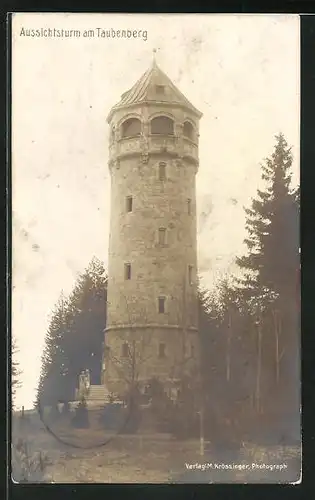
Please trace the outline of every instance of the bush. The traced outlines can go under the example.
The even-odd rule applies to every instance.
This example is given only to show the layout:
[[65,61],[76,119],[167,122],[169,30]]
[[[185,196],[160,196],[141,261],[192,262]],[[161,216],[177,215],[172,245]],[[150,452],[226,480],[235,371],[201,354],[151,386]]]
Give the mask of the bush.
[[172,434],[175,439],[188,439],[195,438],[199,437],[200,433],[200,422],[199,415],[194,408],[189,406],[182,402],[173,405],[169,412],[168,419],[168,431]]
[[182,381],[180,385],[180,400],[173,402],[167,395],[162,384],[159,380],[152,379],[149,384],[149,390],[151,397],[151,410],[156,420],[157,431],[171,433],[176,439],[186,439],[199,436],[199,417],[196,409],[194,392],[189,386],[187,381]]
[[126,408],[124,408],[123,414],[123,418],[121,430],[121,433],[128,434],[132,434],[137,432],[138,431],[141,424],[142,417],[141,412],[141,410],[138,405],[129,404]]
[[55,403],[51,408],[47,416],[50,423],[53,423],[60,419],[60,414],[57,403],[56,405]]
[[68,401],[63,401],[62,415],[65,416],[69,415],[70,411],[70,406]]
[[89,418],[87,406],[85,399],[82,399],[79,404],[75,411],[75,414],[71,422],[72,426],[76,428],[89,428],[90,424],[89,423]]
[[126,405],[123,409],[122,414],[122,422],[121,433],[128,434],[132,434],[137,432],[140,426],[142,418],[141,409],[141,394],[137,385],[132,392],[126,396],[128,397],[122,398],[126,401]]
[[124,410],[120,404],[114,403],[110,403],[105,405],[101,412],[99,420],[100,424],[104,427],[104,429],[119,431],[122,427],[124,422],[125,415]]

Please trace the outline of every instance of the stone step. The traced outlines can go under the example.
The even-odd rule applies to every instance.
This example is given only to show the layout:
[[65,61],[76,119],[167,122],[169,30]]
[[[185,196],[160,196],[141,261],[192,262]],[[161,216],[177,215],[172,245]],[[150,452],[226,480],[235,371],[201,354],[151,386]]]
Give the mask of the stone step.
[[97,388],[92,388],[92,386],[89,390],[89,393],[92,394],[92,393],[95,394],[108,394],[108,391],[104,390],[106,389],[99,388],[101,389]]
[[[109,399],[109,393],[106,387],[102,385],[91,385],[89,388],[88,394],[86,396],[86,400],[100,400],[104,401]],[[76,390],[75,399],[78,400],[79,398],[79,393],[78,389]]]
[[108,399],[109,395],[109,393],[105,386],[99,385],[91,385],[89,389],[89,392],[87,396],[87,400],[102,400],[104,401]]

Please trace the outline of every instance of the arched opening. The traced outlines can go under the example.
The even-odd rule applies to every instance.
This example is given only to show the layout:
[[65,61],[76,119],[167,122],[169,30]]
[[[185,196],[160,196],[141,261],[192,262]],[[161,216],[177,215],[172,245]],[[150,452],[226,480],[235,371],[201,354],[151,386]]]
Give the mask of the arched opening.
[[139,136],[141,132],[141,123],[139,119],[135,118],[130,118],[123,122],[122,127],[122,137],[130,137]]
[[174,122],[171,118],[164,116],[159,116],[157,117],[152,119],[151,122],[151,134],[172,135],[174,135]]
[[186,121],[185,123],[184,121],[183,131],[183,135],[188,138],[192,140],[194,139],[194,128],[193,126],[190,122]]

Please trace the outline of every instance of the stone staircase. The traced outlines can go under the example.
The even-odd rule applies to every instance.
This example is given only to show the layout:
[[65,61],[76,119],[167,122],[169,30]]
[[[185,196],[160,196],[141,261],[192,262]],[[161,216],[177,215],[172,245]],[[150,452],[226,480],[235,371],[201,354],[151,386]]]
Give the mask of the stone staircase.
[[108,400],[109,396],[109,393],[107,389],[104,385],[91,385],[88,392],[87,401],[100,401],[104,402]]
[[[107,389],[104,385],[90,385],[87,396],[86,397],[87,406],[93,408],[99,408],[104,406],[104,404],[109,402],[110,400],[109,395],[110,397],[110,395]],[[79,395],[77,390],[76,393],[76,399],[79,399]]]

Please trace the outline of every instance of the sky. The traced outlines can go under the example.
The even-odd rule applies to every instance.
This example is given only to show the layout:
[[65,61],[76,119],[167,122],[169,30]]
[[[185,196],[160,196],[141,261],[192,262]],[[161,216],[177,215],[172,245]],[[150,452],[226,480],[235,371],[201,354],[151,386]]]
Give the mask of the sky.
[[[157,64],[201,113],[199,149],[200,165],[197,177],[198,251],[199,272],[203,283],[210,287],[225,273],[236,272],[235,257],[244,251],[245,223],[244,207],[248,206],[260,186],[261,162],[272,153],[276,134],[282,130],[294,154],[293,181],[297,185],[299,178],[300,48],[299,33],[299,17],[295,15],[249,15],[49,14],[18,13],[13,16],[12,37],[12,197],[13,220],[12,334],[17,340],[19,351],[16,356],[22,370],[22,386],[17,393],[17,406],[32,407],[40,369],[40,360],[51,311],[63,290],[66,295],[70,293],[78,276],[95,256],[107,264],[109,221],[108,125],[106,118],[111,107],[119,101],[122,93],[130,88],[150,66],[155,48]],[[27,31],[41,28],[80,30],[81,36],[71,38],[26,36]],[[147,35],[132,39],[99,37],[97,28],[120,30],[143,30]],[[95,36],[83,37],[84,30],[94,30]]]

